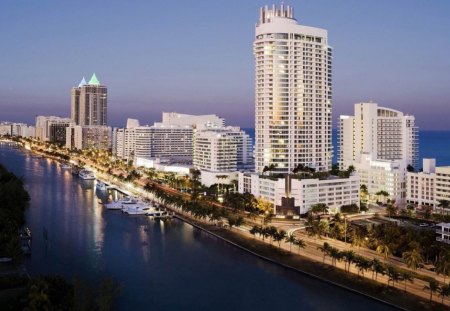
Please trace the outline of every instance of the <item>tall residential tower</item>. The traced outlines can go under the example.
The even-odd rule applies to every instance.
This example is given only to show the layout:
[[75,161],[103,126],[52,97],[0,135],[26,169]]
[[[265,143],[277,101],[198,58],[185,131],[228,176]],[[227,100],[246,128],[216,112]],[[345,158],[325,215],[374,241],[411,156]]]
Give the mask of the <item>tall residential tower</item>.
[[107,125],[107,86],[101,85],[94,72],[89,82],[87,84],[84,78],[83,78],[78,87],[72,88],[71,103],[71,118],[76,125],[87,126],[92,126]]
[[323,171],[331,169],[332,153],[332,77],[332,50],[328,43],[326,30],[297,24],[292,7],[282,5],[278,8],[274,6],[261,8],[259,21],[256,26],[256,37],[254,43],[254,55],[256,64],[255,79],[256,86],[255,103],[255,118],[256,144],[255,149],[256,171],[261,173],[265,166],[274,166],[274,172],[291,172],[299,163]]

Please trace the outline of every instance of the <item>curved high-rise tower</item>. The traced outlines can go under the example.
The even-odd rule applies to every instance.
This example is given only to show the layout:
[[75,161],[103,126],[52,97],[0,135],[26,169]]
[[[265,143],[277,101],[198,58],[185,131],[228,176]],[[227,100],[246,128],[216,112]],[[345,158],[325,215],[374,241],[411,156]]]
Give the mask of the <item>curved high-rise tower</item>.
[[273,172],[290,172],[300,164],[322,171],[331,169],[332,153],[332,48],[328,45],[327,30],[300,25],[294,17],[293,8],[283,6],[264,7],[260,9],[260,17],[256,27],[256,35],[254,43],[255,71],[255,115],[256,147],[255,152],[256,170],[261,173],[265,167],[274,166]]

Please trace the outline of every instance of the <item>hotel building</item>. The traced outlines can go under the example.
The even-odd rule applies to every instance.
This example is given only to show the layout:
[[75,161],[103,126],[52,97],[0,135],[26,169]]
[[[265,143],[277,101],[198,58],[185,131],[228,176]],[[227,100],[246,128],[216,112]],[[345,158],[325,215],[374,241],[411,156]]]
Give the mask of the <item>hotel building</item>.
[[137,158],[150,159],[158,158],[164,162],[177,162],[192,163],[193,155],[193,139],[194,131],[198,131],[208,128],[219,128],[224,126],[224,120],[215,115],[191,115],[175,113],[174,112],[168,113],[162,113],[162,122],[155,123],[151,126],[140,126],[128,124],[126,129],[114,129],[113,140],[113,154],[119,158],[130,160],[136,160]]
[[406,115],[399,111],[390,108],[380,107],[375,103],[357,103],[354,108],[355,116],[340,116],[339,123],[338,158],[340,169],[347,169],[350,165],[354,167],[361,179],[361,184],[366,185],[371,203],[380,199],[376,192],[385,191],[389,194],[389,199],[393,200],[402,205],[406,198],[406,174],[408,166],[416,167],[418,157],[418,146],[417,129],[414,116]]
[[332,154],[332,118],[332,49],[328,44],[327,30],[300,25],[294,17],[294,9],[282,4],[280,8],[274,6],[270,8],[266,6],[260,9],[260,17],[257,24],[254,44],[255,70],[255,136],[256,140],[255,151],[256,171],[261,173],[266,166],[275,165],[274,173],[289,173],[299,164],[314,168],[319,171],[331,170]]
[[[193,166],[201,171],[201,181],[203,185],[210,186],[216,183],[227,183],[237,179],[237,170],[247,169],[252,168],[253,164],[252,151],[252,146],[251,137],[238,127],[227,126],[227,127],[195,131],[194,136]],[[220,176],[220,181],[216,177]]]
[[[307,213],[312,205],[323,202],[338,211],[340,206],[350,204],[359,204],[359,177],[340,178],[335,176],[329,176],[325,178],[301,178],[290,173],[300,165],[315,169],[318,173],[331,170],[332,152],[332,49],[328,44],[327,30],[300,25],[294,17],[293,8],[283,5],[260,8],[260,17],[256,27],[254,46],[255,68],[255,173],[243,172],[238,173],[239,189],[241,193],[248,192],[272,202],[276,215],[292,216]],[[268,176],[262,174],[269,169]]]

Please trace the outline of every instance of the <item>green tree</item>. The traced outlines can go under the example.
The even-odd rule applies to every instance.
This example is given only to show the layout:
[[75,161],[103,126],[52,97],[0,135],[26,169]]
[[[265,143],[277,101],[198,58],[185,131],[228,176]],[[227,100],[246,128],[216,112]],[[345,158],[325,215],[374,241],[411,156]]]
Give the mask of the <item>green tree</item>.
[[438,275],[442,274],[444,277],[444,283],[447,276],[449,276],[450,272],[450,252],[449,250],[445,250],[440,253],[435,264],[435,271]]
[[402,256],[405,263],[408,267],[414,271],[416,271],[419,265],[423,263],[423,258],[419,250],[415,248],[411,250],[403,253]]
[[296,239],[293,234],[291,234],[287,236],[285,240],[288,244],[289,243],[290,248],[289,249],[290,252],[293,252],[291,251],[292,245],[296,240]]
[[298,248],[298,252],[300,252],[300,249],[304,249],[306,246],[306,242],[305,244],[304,240],[300,239],[296,239],[295,243],[294,241],[294,246],[295,244]]
[[283,240],[286,236],[286,232],[284,230],[280,230],[280,231],[275,232],[274,237],[273,237],[275,242],[278,242],[278,246],[280,249],[281,245],[281,241],[283,241]]
[[372,279],[373,279],[377,280],[378,274],[384,274],[385,270],[384,264],[377,259],[376,258],[372,260],[372,272],[373,270]]
[[439,288],[439,284],[435,279],[431,279],[430,281],[429,279],[429,284],[423,287],[425,288],[422,289],[429,291],[430,293],[430,302],[432,301],[432,297],[434,293],[436,293]]
[[323,263],[325,263],[325,259],[328,254],[329,256],[330,249],[331,251],[331,246],[328,244],[330,243],[324,242],[323,246],[320,246],[316,248],[321,251],[323,254]]
[[401,276],[399,271],[398,271],[396,267],[389,265],[386,270],[387,271],[388,281],[388,286],[390,281],[391,282],[392,282],[393,287],[395,287],[395,282],[397,282],[401,280]]
[[413,283],[414,281],[414,274],[409,271],[403,271],[401,272],[400,273],[400,278],[403,282],[404,280],[404,292],[406,292],[407,281],[408,282]]
[[387,261],[387,260],[391,254],[391,249],[388,244],[382,243],[378,245],[376,249],[376,252],[384,257],[385,261]]
[[446,297],[450,297],[450,284],[445,284],[441,286],[440,286],[438,290],[438,292],[441,297],[442,298],[441,303],[444,304],[444,298]]

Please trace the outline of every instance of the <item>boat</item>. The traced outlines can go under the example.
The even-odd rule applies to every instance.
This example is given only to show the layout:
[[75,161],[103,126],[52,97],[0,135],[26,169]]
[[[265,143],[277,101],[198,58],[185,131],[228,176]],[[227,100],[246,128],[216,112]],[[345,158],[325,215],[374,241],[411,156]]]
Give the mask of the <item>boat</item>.
[[84,169],[79,172],[79,177],[85,180],[91,180],[95,179],[95,176],[93,172],[85,169]]
[[125,197],[123,198],[118,200],[110,203],[105,204],[105,206],[107,209],[114,210],[119,210],[123,209],[123,206],[127,206],[129,204],[137,204],[141,202],[137,199],[133,197]]
[[153,207],[144,203],[137,203],[139,204],[131,205],[127,206],[126,210],[122,210],[124,211],[124,213],[131,215],[145,215],[153,210]]
[[71,169],[72,167],[70,164],[66,163],[62,163],[61,165],[61,169]]
[[97,179],[96,188],[99,191],[106,192],[107,190],[107,185],[104,183],[98,180]]

